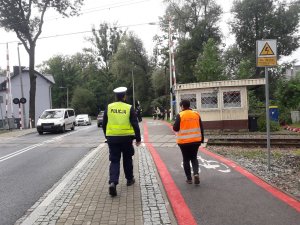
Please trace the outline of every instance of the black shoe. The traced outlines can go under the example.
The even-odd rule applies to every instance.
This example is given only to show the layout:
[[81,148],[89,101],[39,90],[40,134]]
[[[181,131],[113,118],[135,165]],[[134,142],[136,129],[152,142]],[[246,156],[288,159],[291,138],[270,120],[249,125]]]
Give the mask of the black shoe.
[[109,186],[109,194],[113,197],[115,197],[117,195],[116,186],[114,183],[111,183]]
[[130,186],[134,184],[135,183],[135,179],[134,178],[130,180],[127,180],[127,186]]
[[199,174],[195,174],[194,177],[194,184],[198,185],[199,183],[200,185],[200,179]]

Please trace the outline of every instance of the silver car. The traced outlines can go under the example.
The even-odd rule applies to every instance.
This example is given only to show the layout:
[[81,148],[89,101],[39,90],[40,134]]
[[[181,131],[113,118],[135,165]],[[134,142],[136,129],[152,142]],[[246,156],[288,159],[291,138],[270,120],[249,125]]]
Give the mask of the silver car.
[[91,117],[87,114],[79,114],[78,116],[77,114],[75,121],[76,121],[76,125],[78,126],[83,125],[91,125]]

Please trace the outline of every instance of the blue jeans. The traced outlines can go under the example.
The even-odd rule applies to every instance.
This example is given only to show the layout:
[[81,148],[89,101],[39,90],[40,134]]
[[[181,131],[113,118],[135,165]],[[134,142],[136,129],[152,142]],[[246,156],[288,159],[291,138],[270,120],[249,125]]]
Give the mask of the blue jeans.
[[121,156],[122,154],[123,162],[123,167],[125,175],[126,180],[132,180],[134,176],[133,175],[133,164],[132,157],[134,154],[134,149],[132,143],[133,142],[126,142],[124,143],[108,143],[109,149],[109,158],[110,162],[109,173],[109,184],[113,182],[116,186],[119,182],[120,168],[120,162]]

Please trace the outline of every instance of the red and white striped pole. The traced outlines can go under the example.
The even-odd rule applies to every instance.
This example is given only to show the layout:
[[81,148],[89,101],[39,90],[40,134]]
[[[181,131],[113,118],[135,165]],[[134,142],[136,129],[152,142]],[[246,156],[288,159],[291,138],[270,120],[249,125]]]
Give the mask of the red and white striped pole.
[[18,106],[19,104],[19,111],[20,125],[20,129],[21,131],[23,127],[22,126],[23,122],[22,121],[22,116],[21,103],[19,102]]
[[11,114],[10,115],[12,119],[13,113],[13,107],[12,100],[11,85],[10,69],[9,62],[9,55],[8,42],[7,44],[7,72],[6,70],[7,74],[7,83],[8,81],[7,85],[8,89],[7,88],[8,99],[8,103],[6,104],[10,105]]
[[[9,75],[8,77],[9,72],[6,71],[6,99],[5,114],[7,119],[8,117],[8,112],[9,96]],[[6,53],[7,63],[9,59],[8,58],[8,42],[7,44],[7,55]],[[7,65],[7,70],[9,69],[9,65]]]

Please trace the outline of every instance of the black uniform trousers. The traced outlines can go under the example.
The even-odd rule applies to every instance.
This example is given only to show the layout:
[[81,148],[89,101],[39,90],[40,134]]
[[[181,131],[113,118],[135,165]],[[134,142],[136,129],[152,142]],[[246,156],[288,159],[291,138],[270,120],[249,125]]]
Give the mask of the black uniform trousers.
[[197,174],[199,174],[199,165],[197,157],[198,150],[200,145],[200,143],[190,143],[188,144],[179,144],[179,146],[181,150],[183,158],[183,165],[185,173],[186,176],[188,180],[192,180],[190,162],[192,165],[194,175]]
[[133,178],[133,162],[132,157],[134,154],[134,148],[132,144],[132,140],[131,142],[115,143],[108,143],[109,149],[109,158],[110,162],[109,173],[109,184],[113,183],[117,185],[119,183],[120,167],[120,162],[121,156],[122,154],[123,162],[123,167],[125,175],[126,180],[132,180]]

